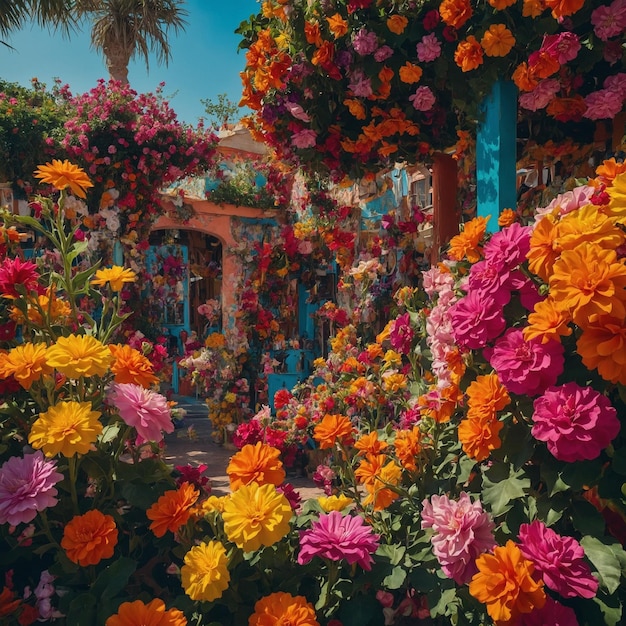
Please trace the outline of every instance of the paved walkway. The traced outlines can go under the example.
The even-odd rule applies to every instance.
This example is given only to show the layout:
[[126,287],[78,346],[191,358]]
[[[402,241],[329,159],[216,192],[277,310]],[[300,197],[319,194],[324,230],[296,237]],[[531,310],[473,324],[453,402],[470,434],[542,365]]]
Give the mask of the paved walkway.
[[[212,426],[208,416],[208,409],[202,400],[198,400],[194,397],[175,396],[171,399],[176,401],[180,407],[187,411],[183,424],[172,433],[165,436],[165,459],[168,464],[175,465],[184,465],[189,464],[196,467],[204,463],[209,467],[204,474],[210,478],[213,495],[224,495],[229,493],[229,481],[226,472],[226,468],[231,457],[237,450],[215,443],[212,437]],[[288,475],[286,481],[292,484],[304,500],[317,497],[323,494],[322,490],[318,488],[310,478],[306,477]]]

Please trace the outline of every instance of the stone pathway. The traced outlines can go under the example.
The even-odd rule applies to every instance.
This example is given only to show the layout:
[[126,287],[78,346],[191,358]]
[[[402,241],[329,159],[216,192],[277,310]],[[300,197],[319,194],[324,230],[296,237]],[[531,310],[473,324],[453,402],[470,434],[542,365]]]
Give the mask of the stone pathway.
[[[192,397],[180,396],[174,396],[172,399],[178,402],[178,406],[188,411],[181,426],[172,433],[165,436],[165,459],[168,464],[175,465],[184,465],[189,464],[195,467],[205,463],[208,467],[205,473],[210,479],[213,495],[224,495],[229,493],[229,480],[226,472],[226,468],[231,457],[237,450],[233,448],[215,443],[212,437],[212,426],[208,416],[207,409],[203,402]],[[317,487],[311,479],[306,477],[288,475],[286,481],[291,484],[301,496],[303,501],[323,495],[323,491]]]

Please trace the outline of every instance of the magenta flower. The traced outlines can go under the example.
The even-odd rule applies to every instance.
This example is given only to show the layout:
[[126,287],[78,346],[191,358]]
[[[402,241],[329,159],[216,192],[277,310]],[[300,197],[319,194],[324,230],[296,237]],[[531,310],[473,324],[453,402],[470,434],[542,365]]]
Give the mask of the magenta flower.
[[64,478],[63,474],[56,471],[56,460],[46,460],[41,450],[31,454],[26,454],[23,458],[17,457],[10,457],[0,468],[0,524],[8,523],[14,526],[20,523],[27,523],[33,520],[38,512],[57,505],[57,490],[54,486]]
[[415,334],[410,323],[410,317],[408,313],[405,313],[391,322],[389,334],[390,343],[394,350],[398,351],[401,354],[409,355],[411,349],[411,345]]
[[16,289],[16,285],[24,288],[27,293],[33,290],[41,292],[42,290],[38,284],[39,272],[36,265],[30,261],[23,262],[19,257],[11,258],[5,258],[0,266],[0,295],[11,298],[16,298],[20,295]]
[[626,3],[621,0],[616,0],[608,6],[604,5],[600,6],[593,11],[591,15],[591,22],[594,27],[594,32],[600,40],[605,41],[622,33],[626,27]]
[[543,580],[548,587],[566,598],[580,597],[585,598],[591,598],[595,596],[598,588],[598,580],[594,578],[588,565],[584,559],[585,553],[578,541],[572,537],[559,535],[538,519],[529,524],[522,524],[519,531],[520,549],[525,557],[534,563],[536,569],[541,575]]
[[471,291],[451,306],[448,313],[452,326],[455,340],[460,347],[468,349],[477,349],[484,348],[488,342],[499,336],[506,329],[506,323],[501,305],[487,293],[479,291]]
[[378,47],[378,39],[376,33],[369,31],[364,28],[362,28],[354,35],[352,44],[355,51],[358,55],[364,56],[374,53]]
[[370,570],[374,561],[371,555],[377,550],[379,543],[379,538],[360,516],[344,515],[338,511],[332,511],[327,514],[322,514],[318,520],[313,522],[310,530],[300,531],[300,551],[297,562],[303,566],[317,556],[335,561],[345,560],[350,564],[357,563],[365,570]]
[[471,266],[467,285],[467,289],[470,293],[476,290],[489,295],[501,306],[507,304],[510,300],[511,294],[508,285],[508,275],[499,264],[485,260],[481,260]]
[[431,62],[437,59],[441,54],[441,43],[435,34],[431,33],[432,34],[425,35],[422,39],[416,46],[417,57],[420,62]]
[[445,574],[461,585],[467,583],[478,570],[475,564],[476,558],[481,554],[492,549],[496,544],[493,535],[494,524],[488,513],[483,510],[480,500],[472,501],[467,492],[462,492],[457,500],[451,500],[446,496],[432,495],[430,502],[426,499],[422,503],[422,529],[432,528],[434,532],[431,538],[433,551]]
[[160,394],[132,383],[114,383],[109,390],[109,399],[118,411],[123,421],[137,430],[137,443],[141,444],[147,441],[160,442],[163,438],[162,432],[171,433],[175,429],[172,421],[170,408],[165,397]]
[[536,111],[544,108],[553,100],[555,96],[561,89],[561,85],[559,81],[555,79],[546,79],[539,82],[535,88],[528,92],[522,93],[519,97],[519,103],[521,107],[532,111]]
[[530,238],[532,231],[531,227],[522,226],[516,222],[509,226],[495,233],[485,245],[483,250],[484,258],[489,262],[500,265],[504,268],[505,271],[510,271],[516,268],[525,261],[530,248]]
[[591,93],[585,97],[585,102],[587,109],[582,116],[593,120],[602,119],[613,119],[622,109],[624,97],[618,92],[608,89],[602,89]]
[[545,35],[541,47],[541,51],[546,53],[557,61],[561,65],[568,63],[576,58],[582,46],[577,35],[572,32],[568,31],[552,35]]
[[431,89],[426,86],[420,86],[416,91],[409,99],[415,109],[423,112],[431,110],[436,102],[436,98]]
[[548,595],[545,604],[541,609],[535,608],[532,612],[522,615],[520,626],[544,626],[548,625],[555,626],[578,626],[579,623],[576,617],[575,611],[571,608],[561,604]]
[[302,149],[311,147],[315,146],[317,138],[317,133],[313,130],[308,129],[304,129],[296,132],[292,135],[291,142],[294,147]]
[[546,442],[548,449],[553,456],[561,461],[570,462],[595,459],[607,447],[620,431],[620,422],[617,416],[617,411],[606,397],[590,387],[581,387],[573,381],[558,387],[549,387],[543,395],[534,401],[534,406],[532,434],[537,440]]
[[497,340],[493,348],[484,351],[486,357],[509,392],[521,395],[535,396],[541,394],[549,387],[555,384],[557,379],[564,370],[564,347],[559,341],[550,341],[542,344],[540,339],[525,340],[521,328],[510,328],[504,335]]

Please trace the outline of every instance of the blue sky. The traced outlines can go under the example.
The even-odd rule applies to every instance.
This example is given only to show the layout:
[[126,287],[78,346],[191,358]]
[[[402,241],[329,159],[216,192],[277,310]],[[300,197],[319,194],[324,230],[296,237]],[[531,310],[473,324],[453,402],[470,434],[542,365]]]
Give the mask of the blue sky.
[[[200,99],[209,99],[216,102],[218,94],[226,93],[230,100],[237,103],[241,95],[241,83],[239,75],[245,64],[245,51],[236,51],[241,39],[234,31],[242,21],[261,9],[256,0],[188,0],[184,6],[188,13],[186,31],[170,39],[172,58],[167,68],[153,60],[147,72],[144,60],[134,59],[129,67],[129,83],[138,93],[154,92],[160,82],[165,82],[164,94],[177,114],[179,120],[193,124],[205,113]],[[28,86],[34,76],[51,87],[56,76],[69,85],[73,94],[83,93],[95,86],[99,78],[108,78],[104,58],[90,47],[90,25],[86,23],[80,31],[66,39],[60,34],[30,25],[11,34],[7,41],[15,50],[0,45],[0,78]]]

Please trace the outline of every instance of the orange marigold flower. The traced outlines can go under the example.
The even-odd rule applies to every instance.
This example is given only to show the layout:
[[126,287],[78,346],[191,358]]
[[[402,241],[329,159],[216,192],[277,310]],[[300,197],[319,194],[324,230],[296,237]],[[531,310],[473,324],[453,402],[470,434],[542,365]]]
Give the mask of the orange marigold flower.
[[373,343],[367,345],[366,351],[368,355],[369,359],[374,360],[380,357],[383,353],[382,346],[378,343]]
[[537,78],[529,68],[526,62],[522,62],[514,71],[512,75],[512,80],[521,92],[531,91],[537,86],[539,82]]
[[249,617],[248,626],[277,626],[281,625],[298,626],[319,626],[313,605],[302,596],[294,596],[285,592],[275,592],[256,601],[253,614]]
[[419,455],[422,449],[421,442],[422,435],[418,426],[414,426],[411,430],[403,430],[397,431],[394,443],[395,452],[403,468],[412,471],[417,471],[417,466],[416,459]]
[[150,527],[156,537],[163,537],[168,529],[173,533],[177,532],[182,525],[186,524],[191,514],[191,508],[195,503],[199,496],[199,491],[191,484],[187,482],[183,482],[178,489],[166,491],[146,512],[148,519],[152,520]]
[[577,94],[567,98],[554,98],[547,106],[546,111],[549,115],[560,121],[564,121],[579,120],[587,109],[587,105],[582,95]]
[[547,52],[539,51],[534,58],[534,61],[531,68],[533,75],[539,79],[545,79],[559,71],[560,65],[557,59],[556,59]]
[[378,439],[378,435],[377,431],[373,431],[364,435],[363,435],[354,443],[354,447],[357,451],[358,455],[363,456],[371,454],[377,456],[380,452],[388,447],[388,443]]
[[479,216],[464,224],[463,231],[451,239],[449,245],[448,256],[452,259],[458,261],[465,259],[474,264],[481,259],[482,253],[482,247],[480,244],[484,237],[488,218]]
[[540,277],[543,281],[548,282],[554,264],[561,253],[561,249],[557,235],[558,229],[556,224],[551,216],[544,216],[536,225],[532,232],[530,239],[530,248],[527,256],[530,271]]
[[546,7],[552,10],[552,16],[558,20],[561,18],[572,15],[580,10],[583,6],[585,0],[545,0]]
[[323,43],[323,39],[321,35],[319,24],[315,22],[316,23],[306,21],[304,25],[304,31],[305,37],[308,43],[314,45],[318,48]]
[[440,3],[439,11],[442,21],[446,24],[458,30],[472,17],[473,11],[470,0],[444,0]]
[[383,374],[382,379],[382,388],[386,391],[390,393],[398,393],[405,389],[406,389],[408,382],[407,378],[404,374],[397,372],[393,373],[387,373]]
[[136,626],[140,625],[155,626],[186,626],[188,622],[183,613],[179,610],[174,608],[166,610],[164,602],[159,599],[154,599],[147,604],[140,600],[132,602],[125,602],[120,605],[117,613],[109,617],[105,623],[105,626]]
[[498,220],[498,225],[501,227],[507,227],[516,222],[518,217],[516,212],[512,209],[506,208],[501,211]]
[[30,389],[33,383],[43,377],[52,374],[53,370],[46,362],[47,347],[44,343],[35,344],[28,342],[14,347],[7,353],[0,353],[0,378],[5,379],[11,376],[26,390]]
[[364,120],[366,117],[366,110],[363,104],[359,100],[353,99],[346,99],[343,103],[348,109],[353,117],[359,120]]
[[464,40],[459,42],[454,55],[454,59],[457,65],[461,68],[464,73],[475,69],[483,63],[483,49],[480,44],[472,34]]
[[362,485],[373,485],[376,479],[376,476],[380,474],[383,466],[388,461],[388,457],[383,454],[366,454],[366,457],[359,464],[355,471],[355,477]]
[[95,508],[82,515],[76,516],[65,526],[61,546],[65,551],[68,558],[73,562],[83,567],[90,565],[96,565],[102,560],[113,556],[115,547],[118,542],[118,531],[113,517],[105,514]]
[[401,81],[408,84],[418,83],[424,73],[421,67],[412,63],[407,61],[404,65],[400,67],[399,72],[399,76]]
[[325,18],[328,23],[329,29],[335,38],[336,39],[343,36],[347,34],[348,30],[348,23],[339,13],[335,13],[333,16]]
[[604,160],[596,169],[596,173],[606,184],[610,185],[617,176],[626,172],[626,162],[617,162],[613,156],[612,158]]
[[70,187],[73,194],[81,198],[86,198],[86,188],[94,187],[84,170],[66,160],[62,161],[53,159],[51,163],[39,166],[34,175],[44,183],[50,184],[60,191]]
[[241,486],[255,482],[259,484],[271,484],[278,486],[284,482],[286,475],[280,456],[280,450],[262,442],[254,444],[247,444],[238,452],[232,456],[226,470],[229,477],[231,490],[236,490]]
[[354,429],[350,419],[344,415],[338,414],[326,414],[320,423],[315,426],[313,437],[320,445],[320,449],[325,449],[334,448],[337,444],[346,445],[351,445],[354,435]]
[[467,456],[477,461],[482,461],[488,458],[492,450],[499,449],[502,444],[499,433],[504,424],[493,417],[479,414],[469,416],[461,421],[458,428],[458,437],[463,449]]
[[115,382],[123,384],[128,383],[136,384],[146,388],[159,381],[158,377],[154,374],[152,364],[147,357],[142,354],[137,350],[128,345],[116,344],[110,344],[109,348],[115,360],[111,366],[111,370],[115,378]]
[[570,317],[549,295],[549,297],[535,304],[533,312],[529,314],[528,318],[529,326],[523,328],[524,340],[529,341],[534,338],[540,338],[542,344],[553,340],[560,341],[560,336],[568,336],[572,334],[572,329],[569,325]]
[[406,28],[408,24],[408,19],[404,16],[396,14],[389,16],[386,23],[388,29],[395,34],[399,35],[403,33]]
[[6,617],[10,616],[15,612],[22,602],[21,598],[15,598],[15,594],[8,587],[4,586],[0,595],[0,617]]
[[487,56],[492,57],[504,57],[509,53],[515,44],[516,40],[511,31],[502,24],[495,24],[490,26],[483,36],[480,43]]
[[569,311],[575,323],[584,328],[592,315],[611,315],[622,320],[626,315],[626,264],[623,259],[618,259],[615,251],[604,249],[594,244],[586,244],[572,250],[565,250],[554,264],[553,273],[549,281],[551,296],[563,310]]
[[586,324],[583,331],[576,344],[578,353],[581,357],[583,364],[590,370],[597,369],[599,374],[603,379],[613,383],[620,383],[626,386],[626,321],[623,317],[619,319],[608,315],[593,315]]
[[472,409],[477,410],[491,416],[497,412],[503,410],[510,402],[510,397],[507,390],[501,382],[496,372],[485,375],[480,375],[470,384],[466,390],[468,398],[467,404]]
[[543,13],[545,9],[545,5],[544,0],[523,0],[523,17],[529,17],[534,18],[539,17]]
[[469,583],[470,594],[486,606],[488,614],[498,626],[517,622],[523,614],[531,613],[534,609],[543,607],[546,601],[543,581],[534,577],[534,566],[532,562],[524,558],[518,546],[509,539],[505,545],[494,548],[493,554],[483,553],[475,560],[478,571]]

